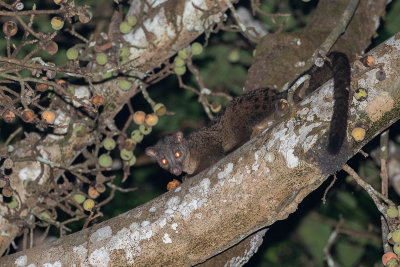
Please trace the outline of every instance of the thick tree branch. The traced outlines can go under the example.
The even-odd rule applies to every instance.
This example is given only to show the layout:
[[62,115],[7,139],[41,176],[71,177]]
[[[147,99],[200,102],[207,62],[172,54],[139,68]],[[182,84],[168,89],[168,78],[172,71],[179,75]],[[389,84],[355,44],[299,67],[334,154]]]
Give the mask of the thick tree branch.
[[[316,189],[328,176],[326,161],[333,162],[333,158],[327,158],[323,151],[326,144],[324,140],[332,111],[332,83],[329,82],[299,106],[296,112],[287,117],[270,129],[265,131],[208,169],[188,180],[179,187],[135,209],[107,221],[43,247],[39,247],[0,259],[1,266],[20,263],[41,265],[47,263],[78,264],[90,264],[99,266],[190,266],[200,262],[233,245],[250,234],[279,220],[283,220],[297,209],[298,204],[310,193]],[[393,37],[370,52],[380,68],[373,68],[365,72],[361,70],[358,77],[353,79],[354,83],[368,90],[367,100],[353,100],[349,124],[349,132],[356,126],[365,127],[367,134],[364,140],[358,143],[349,136],[347,149],[343,149],[334,166],[328,165],[331,169],[340,168],[340,164],[358,152],[361,147],[400,117],[400,78],[397,74],[400,68],[400,32]],[[383,80],[382,71],[386,74]]]
[[[167,1],[153,1],[151,10],[145,8],[147,1],[132,1],[130,12],[143,12],[137,17],[142,20],[133,32],[123,37],[134,46],[131,49],[133,59],[140,57],[135,62],[135,67],[146,73],[157,67],[183,47],[205,31],[217,20],[221,18],[227,8],[226,0],[214,1],[195,1],[189,0]],[[61,129],[56,135],[52,134],[42,137],[34,133],[28,134],[26,139],[13,145],[14,149],[12,156],[16,158],[24,158],[29,157],[33,159],[14,163],[13,172],[9,177],[11,186],[18,196],[19,205],[24,206],[27,198],[24,181],[40,179],[39,184],[43,184],[50,179],[63,173],[63,169],[51,168],[47,165],[34,159],[39,156],[47,162],[51,162],[56,166],[69,166],[85,147],[85,144],[92,142],[94,137],[90,132],[82,136],[72,134],[67,137],[67,129],[73,129],[81,123],[93,126],[94,122],[87,117],[78,123],[72,119],[69,112],[71,108],[64,102],[58,99],[49,106],[58,112],[55,127]],[[114,79],[108,82],[102,83],[90,87],[92,94],[101,94],[104,98],[104,108],[100,120],[106,123],[111,122],[127,101],[140,91],[138,82],[130,91],[119,90],[118,81]],[[1,216],[0,221],[0,230],[3,234],[0,238],[0,250],[2,254],[19,232],[15,225]],[[23,209],[17,209],[23,214],[12,214],[16,216],[32,216]],[[38,155],[32,155],[33,146],[37,148]],[[0,207],[5,212],[9,212],[3,202]],[[82,86],[81,90],[88,90],[86,86]],[[144,28],[147,34],[144,36]]]

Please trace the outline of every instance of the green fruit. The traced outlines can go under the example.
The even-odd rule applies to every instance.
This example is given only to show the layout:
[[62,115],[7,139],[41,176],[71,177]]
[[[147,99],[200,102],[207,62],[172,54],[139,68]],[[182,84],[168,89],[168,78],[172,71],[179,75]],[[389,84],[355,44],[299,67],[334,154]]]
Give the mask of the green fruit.
[[239,61],[240,57],[240,54],[238,50],[234,50],[230,52],[228,56],[228,60],[231,62],[235,63]]
[[7,203],[8,208],[13,209],[17,208],[18,206],[18,202],[16,197],[14,196],[12,196],[12,200],[11,201]]
[[73,198],[78,204],[82,204],[85,200],[86,199],[85,195],[78,193],[74,195]]
[[177,75],[183,75],[186,71],[186,67],[184,66],[178,67],[180,66],[175,66],[174,71]]
[[106,150],[112,150],[116,147],[116,143],[114,139],[112,138],[105,138],[103,141],[103,145]]
[[102,78],[105,79],[111,78],[113,74],[110,70],[109,72],[107,72],[103,74],[102,73]]
[[107,154],[102,154],[99,158],[98,162],[101,167],[103,167],[107,168],[111,167],[112,163],[112,157]]
[[393,237],[393,233],[391,232],[389,232],[387,236],[387,241],[391,244],[393,245],[394,243],[392,237]]
[[128,48],[124,46],[124,48],[123,46],[120,50],[120,56],[123,57],[128,57],[130,55],[130,51],[129,48]]
[[138,130],[134,130],[133,132],[132,130],[131,137],[131,138],[137,143],[141,142],[143,139],[143,134]]
[[147,135],[151,133],[152,129],[152,127],[146,126],[142,124],[142,125],[139,126],[139,130],[143,135]]
[[132,26],[132,27],[136,25],[137,21],[137,18],[136,17],[132,15],[133,16],[127,16],[126,19],[127,23],[131,26]]
[[184,59],[188,58],[188,53],[186,48],[181,49],[178,53],[178,57]]
[[398,260],[394,258],[393,258],[388,261],[386,266],[389,267],[396,267],[400,266],[398,264]]
[[128,91],[130,89],[132,84],[127,80],[119,80],[119,88],[124,91]]
[[104,53],[100,53],[98,54],[97,54],[96,58],[96,62],[100,65],[105,65],[107,62],[107,55]]
[[86,133],[86,127],[83,125],[76,125],[74,129],[75,132],[77,137],[83,137]]
[[73,95],[75,94],[75,88],[72,86],[68,86],[68,88],[67,88],[69,92]]
[[394,253],[399,256],[400,254],[400,243],[396,243],[395,245],[394,243],[393,249]]
[[132,28],[128,23],[124,21],[124,22],[121,23],[119,29],[120,27],[120,32],[124,34],[126,34],[130,32]]
[[51,25],[54,30],[58,30],[62,29],[64,25],[64,21],[59,17],[53,17],[51,20]]
[[129,161],[129,166],[133,166],[136,162],[136,158],[133,154],[133,156]]
[[77,49],[73,47],[71,48],[69,48],[66,53],[67,58],[70,60],[74,60],[78,58],[79,53],[78,49]]
[[400,230],[397,230],[393,232],[393,236],[392,237],[394,242],[396,243],[400,243]]
[[51,220],[51,218],[49,214],[47,213],[49,212],[44,211],[40,213],[39,216],[41,219]]
[[121,159],[125,160],[126,161],[131,160],[134,155],[133,156],[133,151],[127,150],[128,149],[123,149],[120,151],[120,155]]
[[194,42],[191,46],[191,50],[193,55],[198,55],[202,53],[203,49],[202,45],[200,43],[196,42]]
[[389,206],[389,208],[387,210],[387,214],[389,218],[395,218],[399,215],[397,207],[393,206]]
[[181,67],[185,65],[185,61],[181,58],[179,57],[175,57],[174,61],[175,65],[175,67]]

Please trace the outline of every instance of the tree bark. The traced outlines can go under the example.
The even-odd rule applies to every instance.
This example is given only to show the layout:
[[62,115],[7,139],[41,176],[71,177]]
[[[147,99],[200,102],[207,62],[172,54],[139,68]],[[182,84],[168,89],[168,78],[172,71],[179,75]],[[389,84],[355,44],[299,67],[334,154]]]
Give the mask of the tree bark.
[[266,130],[208,169],[188,180],[179,187],[139,207],[85,230],[68,236],[53,243],[8,256],[0,259],[0,266],[10,266],[18,263],[22,266],[33,263],[37,266],[48,263],[60,263],[64,265],[125,266],[190,266],[201,262],[232,246],[250,234],[279,220],[283,220],[296,210],[298,205],[307,195],[313,191],[333,172],[356,153],[375,136],[399,119],[400,97],[400,78],[398,74],[400,67],[400,32],[370,52],[379,68],[364,69],[360,64],[354,65],[353,70],[357,77],[353,78],[353,86],[367,89],[368,98],[359,100],[354,99],[350,109],[349,132],[356,127],[363,127],[366,131],[366,137],[358,143],[348,135],[347,144],[338,156],[333,158],[324,153],[326,145],[326,134],[332,112],[332,82],[329,82],[299,105],[295,111],[271,128]]

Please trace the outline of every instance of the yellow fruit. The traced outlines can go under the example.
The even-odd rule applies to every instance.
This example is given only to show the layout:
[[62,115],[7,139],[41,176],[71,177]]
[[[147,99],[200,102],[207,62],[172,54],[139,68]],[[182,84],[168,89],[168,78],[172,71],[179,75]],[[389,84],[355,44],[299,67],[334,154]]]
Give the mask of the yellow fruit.
[[366,99],[368,95],[367,90],[363,88],[359,88],[355,91],[354,95],[355,97],[358,101],[362,101]]
[[18,28],[16,23],[12,21],[8,21],[3,24],[3,31],[6,36],[10,37],[14,36],[17,32]]
[[53,124],[55,120],[55,113],[53,111],[47,110],[45,111],[43,111],[41,115],[43,120],[47,123],[49,124]]
[[93,208],[95,204],[94,200],[90,199],[86,199],[83,204],[83,208],[87,211],[91,211]]
[[147,114],[145,118],[145,123],[147,126],[151,126],[151,127],[156,125],[158,122],[158,117],[157,115],[153,113],[154,114]]
[[133,120],[136,124],[140,125],[144,123],[146,115],[145,112],[141,111],[136,111],[133,115]]
[[352,135],[355,141],[356,140],[358,142],[362,141],[363,140],[364,140],[366,132],[365,129],[364,129],[360,127],[357,127],[352,130]]
[[64,25],[64,20],[63,22],[62,18],[56,16],[51,19],[51,25],[54,30],[58,30],[62,29]]
[[167,110],[166,109],[165,105],[161,103],[157,103],[154,107],[154,112],[155,112],[157,116],[161,116],[165,115]]

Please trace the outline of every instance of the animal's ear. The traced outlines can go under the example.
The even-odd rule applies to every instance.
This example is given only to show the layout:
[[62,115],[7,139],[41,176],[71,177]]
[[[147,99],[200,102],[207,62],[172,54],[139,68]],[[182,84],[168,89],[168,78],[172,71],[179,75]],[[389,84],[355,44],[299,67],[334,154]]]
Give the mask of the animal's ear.
[[152,147],[148,147],[147,149],[146,147],[145,153],[146,155],[154,158],[155,156],[156,158],[157,153],[155,149]]
[[179,143],[181,143],[183,140],[184,136],[183,132],[179,131],[174,134],[175,136],[175,140]]

